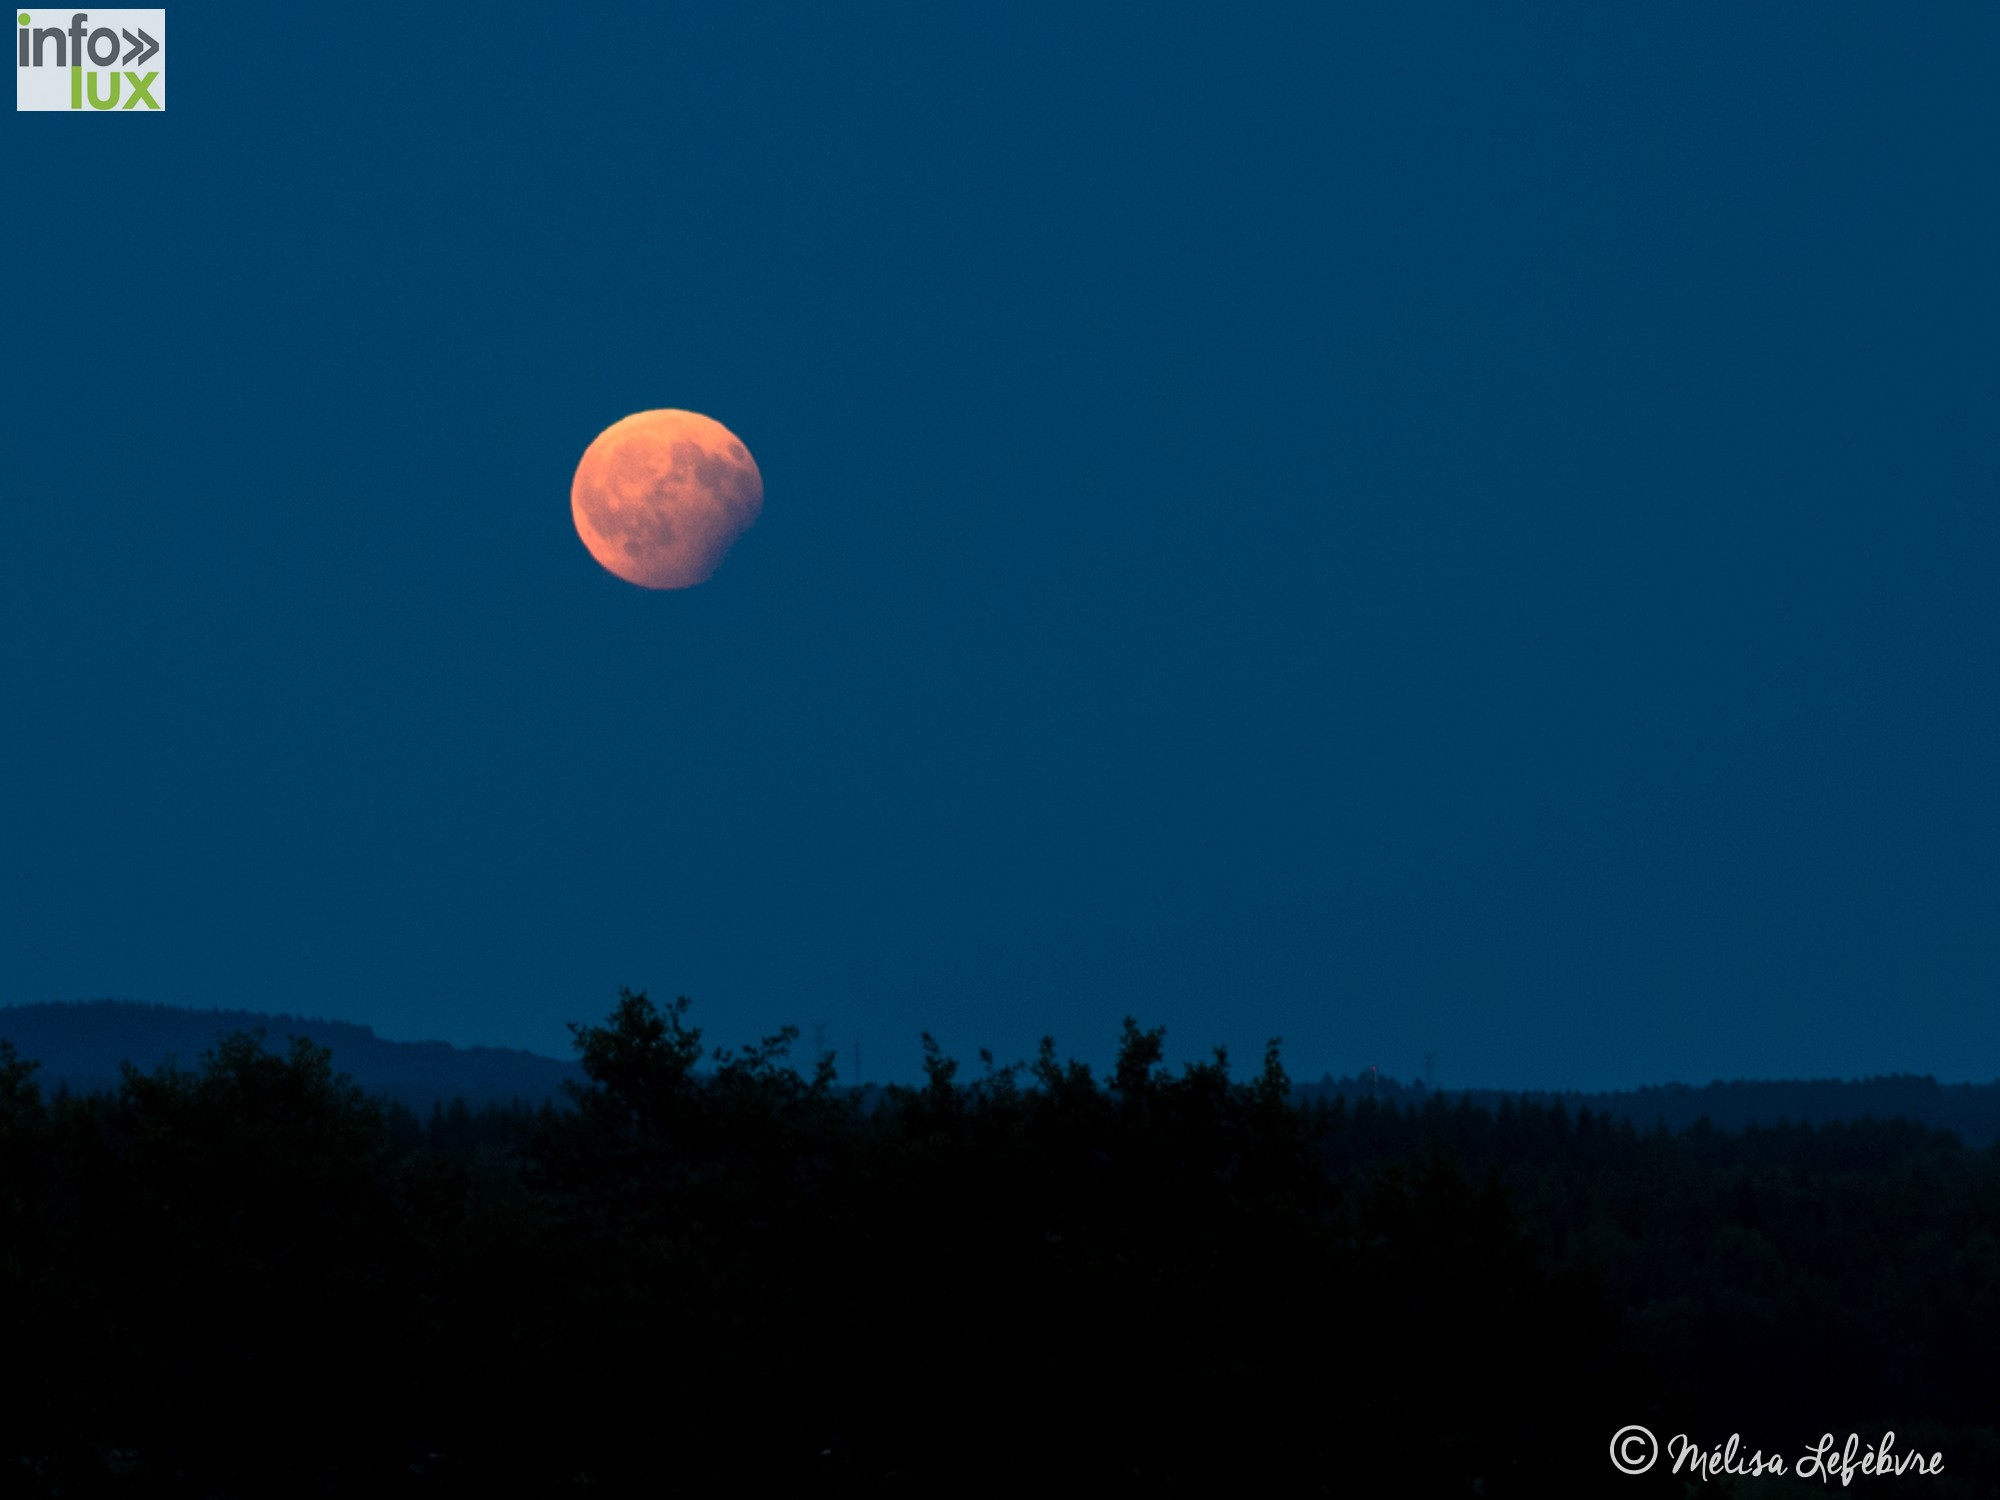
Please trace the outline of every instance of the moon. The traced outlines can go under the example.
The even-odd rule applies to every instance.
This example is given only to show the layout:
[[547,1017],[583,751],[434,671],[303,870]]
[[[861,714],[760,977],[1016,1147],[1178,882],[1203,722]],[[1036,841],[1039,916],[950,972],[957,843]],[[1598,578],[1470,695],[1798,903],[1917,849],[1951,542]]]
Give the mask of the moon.
[[762,476],[746,445],[721,423],[692,411],[660,408],[625,417],[600,433],[582,454],[571,486],[572,514],[578,534],[593,558],[608,571],[627,582],[651,589],[682,589],[701,583],[714,573],[738,535],[756,520],[763,502]]

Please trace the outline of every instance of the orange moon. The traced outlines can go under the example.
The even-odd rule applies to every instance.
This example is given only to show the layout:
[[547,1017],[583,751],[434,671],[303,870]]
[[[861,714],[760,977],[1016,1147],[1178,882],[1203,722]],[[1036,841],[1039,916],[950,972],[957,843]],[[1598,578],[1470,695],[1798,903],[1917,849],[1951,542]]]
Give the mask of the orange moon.
[[630,415],[600,433],[583,454],[572,482],[572,513],[577,532],[593,558],[616,577],[652,589],[680,589],[701,583],[714,573],[737,536],[757,519],[764,498],[761,475],[745,444],[720,423],[695,412],[664,408]]

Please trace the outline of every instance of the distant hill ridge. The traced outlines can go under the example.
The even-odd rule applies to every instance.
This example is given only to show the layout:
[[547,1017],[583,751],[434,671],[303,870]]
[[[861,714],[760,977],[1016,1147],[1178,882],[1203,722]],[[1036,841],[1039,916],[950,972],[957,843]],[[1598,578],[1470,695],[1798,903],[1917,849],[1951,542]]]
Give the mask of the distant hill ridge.
[[520,1050],[480,1046],[461,1048],[439,1041],[402,1042],[379,1038],[368,1025],[240,1010],[202,1010],[115,1000],[0,1006],[0,1038],[12,1042],[21,1057],[41,1063],[35,1079],[46,1094],[65,1083],[75,1093],[117,1087],[124,1061],[150,1072],[170,1057],[192,1069],[224,1033],[261,1030],[268,1048],[282,1052],[294,1036],[330,1048],[332,1066],[369,1092],[385,1095],[420,1111],[461,1096],[474,1107],[517,1100],[535,1104],[560,1097],[563,1082],[584,1077],[577,1064]]
[[1676,1083],[1600,1092],[1476,1089],[1427,1089],[1419,1082],[1400,1082],[1386,1076],[1326,1077],[1297,1091],[1306,1099],[1343,1097],[1353,1103],[1368,1098],[1405,1108],[1419,1106],[1434,1096],[1496,1111],[1502,1104],[1560,1106],[1572,1114],[1582,1109],[1627,1119],[1638,1129],[1650,1130],[1661,1124],[1678,1133],[1705,1119],[1716,1128],[1732,1130],[1762,1126],[1898,1119],[1953,1132],[1967,1146],[1984,1149],[2000,1141],[2000,1082],[1943,1084],[1930,1075],[1896,1074],[1853,1080],[1728,1080],[1698,1086]]

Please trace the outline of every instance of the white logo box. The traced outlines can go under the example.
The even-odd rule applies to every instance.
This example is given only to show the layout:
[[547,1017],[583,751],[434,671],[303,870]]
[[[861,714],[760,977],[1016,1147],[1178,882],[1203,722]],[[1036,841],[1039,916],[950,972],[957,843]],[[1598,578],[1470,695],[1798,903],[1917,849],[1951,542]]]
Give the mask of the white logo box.
[[58,10],[26,5],[15,10],[17,93],[17,110],[147,114],[162,111],[166,104],[166,31],[164,9],[83,10],[70,6]]

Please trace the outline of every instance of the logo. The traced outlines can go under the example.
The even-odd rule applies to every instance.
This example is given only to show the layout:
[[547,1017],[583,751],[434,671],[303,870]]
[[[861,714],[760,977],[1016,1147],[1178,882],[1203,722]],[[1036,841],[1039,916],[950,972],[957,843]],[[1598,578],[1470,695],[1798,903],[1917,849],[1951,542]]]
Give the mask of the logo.
[[165,12],[162,8],[60,12],[17,11],[17,111],[84,110],[106,112],[158,112],[165,108]]
[[1650,1470],[1659,1455],[1658,1442],[1645,1426],[1631,1424],[1619,1430],[1612,1439],[1610,1449],[1612,1463],[1620,1472],[1630,1475],[1642,1474]]

